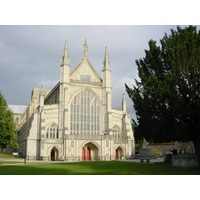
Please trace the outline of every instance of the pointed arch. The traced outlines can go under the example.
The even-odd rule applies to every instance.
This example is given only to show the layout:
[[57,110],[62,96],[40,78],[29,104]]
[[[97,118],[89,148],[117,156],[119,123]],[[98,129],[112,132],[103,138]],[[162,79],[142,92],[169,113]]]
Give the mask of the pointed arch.
[[80,154],[82,157],[82,159],[80,160],[85,161],[94,160],[98,160],[98,157],[99,149],[95,144],[91,142],[87,142],[86,144],[82,145],[81,149],[81,153]]
[[79,146],[79,148],[81,148],[86,145],[86,144],[91,143],[97,147],[99,151],[101,148],[101,146],[96,142],[92,140],[88,140],[90,141],[86,141]]
[[125,147],[123,145],[119,145],[115,147],[114,150],[119,149],[117,148],[121,148],[124,152],[125,151]]
[[103,103],[102,102],[99,96],[94,90],[89,87],[86,87],[78,89],[75,93],[74,91],[74,93],[71,97],[69,101],[70,101],[70,105],[75,96],[77,96],[77,94],[79,94],[81,92],[86,90],[87,91],[91,92],[93,96],[95,96],[97,99],[99,104]]
[[60,147],[57,145],[52,145],[48,148],[47,153],[47,154],[51,161],[55,161],[60,159],[59,158],[61,157],[61,152],[62,152]]
[[115,158],[116,160],[123,159],[124,155],[124,148],[120,147],[122,146],[117,146],[119,147],[115,148]]
[[51,155],[51,161],[55,161],[58,160],[59,157],[58,150],[57,148],[53,147],[51,151],[50,157]]

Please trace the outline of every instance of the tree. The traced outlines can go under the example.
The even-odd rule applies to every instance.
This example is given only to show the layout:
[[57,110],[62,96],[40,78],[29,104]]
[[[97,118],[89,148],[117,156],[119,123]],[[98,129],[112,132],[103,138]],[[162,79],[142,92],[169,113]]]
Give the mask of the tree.
[[160,41],[160,45],[156,45],[156,41],[152,40],[149,41],[149,50],[145,50],[145,57],[136,61],[140,80],[135,80],[137,85],[130,88],[126,85],[126,90],[129,96],[133,101],[136,112],[138,123],[135,128],[135,132],[138,132],[140,136],[151,142],[157,142],[180,141],[184,142],[193,141],[196,155],[200,166],[200,80],[200,33],[195,26],[190,26],[183,28],[177,26],[177,30],[172,30],[170,35],[165,34],[163,38]]
[[13,115],[13,114],[8,108],[8,106],[4,97],[0,91],[0,148],[6,148],[7,146],[8,145],[13,148],[17,148],[18,147],[17,143],[17,139],[16,126],[14,122]]

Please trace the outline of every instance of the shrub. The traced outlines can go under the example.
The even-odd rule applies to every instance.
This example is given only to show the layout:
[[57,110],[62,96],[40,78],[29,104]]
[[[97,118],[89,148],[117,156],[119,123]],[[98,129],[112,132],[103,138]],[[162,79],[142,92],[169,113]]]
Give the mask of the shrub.
[[162,153],[157,149],[152,149],[152,154],[158,155],[162,155]]

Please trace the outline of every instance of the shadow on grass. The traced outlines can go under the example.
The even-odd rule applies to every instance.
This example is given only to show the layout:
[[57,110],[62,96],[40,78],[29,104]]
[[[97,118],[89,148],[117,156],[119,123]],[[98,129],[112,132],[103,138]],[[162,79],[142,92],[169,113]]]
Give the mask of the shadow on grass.
[[145,163],[123,162],[121,161],[86,161],[88,162],[68,163],[62,163],[40,164],[31,165],[5,166],[0,166],[0,174],[3,175],[200,175],[200,170],[171,170],[170,164],[164,163],[147,164]]

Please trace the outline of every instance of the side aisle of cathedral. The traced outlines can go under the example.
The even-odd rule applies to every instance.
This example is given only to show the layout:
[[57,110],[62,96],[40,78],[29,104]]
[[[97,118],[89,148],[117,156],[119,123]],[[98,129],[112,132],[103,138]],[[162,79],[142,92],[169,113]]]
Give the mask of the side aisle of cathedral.
[[135,142],[129,115],[127,113],[125,96],[122,97],[122,110],[113,109],[111,105],[111,75],[110,62],[108,56],[107,49],[105,49],[105,54],[102,71],[102,79],[88,60],[88,47],[85,39],[84,48],[84,56],[80,63],[75,67],[73,71],[70,71],[70,60],[68,52],[67,42],[65,42],[64,51],[61,61],[60,68],[60,80],[56,86],[51,90],[43,89],[33,89],[30,103],[26,110],[21,117],[21,127],[18,133],[19,151],[29,159],[56,160],[62,159],[67,161],[74,160],[107,160],[124,159],[135,154]]

